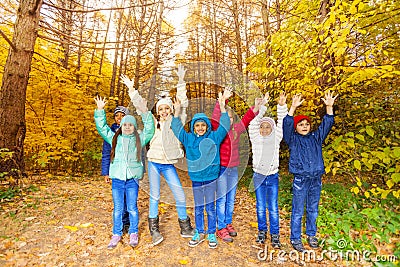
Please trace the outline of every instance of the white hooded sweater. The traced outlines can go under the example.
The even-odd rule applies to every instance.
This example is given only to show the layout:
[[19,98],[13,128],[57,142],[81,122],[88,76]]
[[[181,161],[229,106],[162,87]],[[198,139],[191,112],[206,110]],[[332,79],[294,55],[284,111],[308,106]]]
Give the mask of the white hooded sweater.
[[259,113],[251,122],[249,126],[249,132],[250,140],[252,145],[253,161],[253,171],[260,174],[265,175],[271,175],[277,173],[279,170],[279,153],[280,143],[283,137],[283,120],[286,115],[289,112],[286,104],[282,106],[278,105],[277,108],[277,125],[274,125],[273,129],[270,135],[263,137],[260,133],[260,128],[261,120],[266,111],[266,107],[261,105]]

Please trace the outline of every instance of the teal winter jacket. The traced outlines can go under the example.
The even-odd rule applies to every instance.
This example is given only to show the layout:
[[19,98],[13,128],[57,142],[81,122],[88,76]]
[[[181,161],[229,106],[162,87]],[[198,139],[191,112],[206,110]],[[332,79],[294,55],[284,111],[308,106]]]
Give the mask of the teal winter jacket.
[[[143,169],[142,160],[137,158],[136,145],[136,139],[134,134],[130,135],[124,135],[122,134],[118,136],[114,159],[110,164],[109,177],[122,180],[135,179],[141,179],[143,176]],[[111,145],[115,133],[111,129],[107,124],[105,111],[96,109],[94,115],[97,130],[104,140]],[[144,126],[143,131],[139,133],[141,145],[142,148],[150,141],[154,134],[155,129],[153,117],[150,111],[141,115]],[[137,125],[134,126],[137,130]],[[128,116],[127,114],[123,119]],[[121,121],[122,126],[123,121]]]
[[[203,113],[199,113],[195,114],[191,122],[191,132],[189,133],[185,131],[180,119],[174,116],[171,123],[171,128],[175,135],[185,148],[188,167],[188,172],[191,180],[198,182],[210,181],[215,179],[218,177],[220,169],[220,145],[224,139],[230,127],[230,120],[228,115],[226,112],[221,114],[219,126],[215,131],[212,131],[211,123],[207,116]],[[194,133],[194,124],[199,120],[203,120],[207,125],[207,131],[204,135],[200,136]]]

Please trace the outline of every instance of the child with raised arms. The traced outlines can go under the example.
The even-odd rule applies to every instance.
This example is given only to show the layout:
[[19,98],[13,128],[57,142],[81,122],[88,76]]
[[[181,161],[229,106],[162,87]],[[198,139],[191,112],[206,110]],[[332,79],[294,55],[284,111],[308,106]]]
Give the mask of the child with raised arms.
[[113,222],[112,237],[108,246],[109,250],[115,248],[121,239],[123,227],[122,221],[122,217],[124,209],[124,199],[125,197],[130,224],[128,233],[130,238],[129,245],[135,248],[138,244],[138,235],[139,213],[137,205],[138,192],[139,188],[139,181],[143,176],[143,166],[141,158],[141,150],[150,140],[154,133],[154,122],[150,112],[147,110],[146,101],[141,101],[139,106],[144,126],[143,130],[139,135],[136,120],[132,115],[125,115],[121,121],[121,127],[114,133],[107,124],[104,108],[107,103],[104,98],[96,97],[95,100],[97,107],[94,113],[94,117],[97,130],[104,140],[108,142],[111,146],[110,161],[111,161],[109,175],[112,182],[112,195],[114,207],[113,212]]
[[319,127],[315,131],[311,131],[311,121],[309,117],[305,115],[298,115],[294,117],[294,112],[304,101],[299,93],[294,95],[290,109],[283,122],[283,138],[288,145],[290,153],[289,164],[289,172],[294,175],[293,184],[293,190],[290,240],[293,248],[300,252],[305,250],[301,239],[302,227],[302,219],[304,211],[304,206],[306,206],[306,228],[307,242],[311,248],[318,248],[318,240],[316,236],[317,229],[316,222],[322,184],[321,178],[325,171],[324,163],[322,153],[322,146],[334,123],[333,105],[338,95],[334,96],[329,90],[322,99],[326,106],[326,112]]
[[[189,175],[192,182],[195,208],[195,221],[196,227],[194,236],[189,242],[189,247],[195,247],[205,240],[205,234],[207,234],[207,238],[210,248],[216,248],[218,243],[215,235],[216,229],[216,216],[215,205],[216,183],[220,169],[220,160],[219,149],[220,145],[224,139],[230,126],[230,120],[225,108],[225,99],[220,92],[218,100],[221,108],[221,116],[218,129],[212,131],[210,119],[203,113],[196,113],[191,120],[190,127],[191,132],[186,132],[180,119],[179,115],[181,104],[178,98],[174,105],[175,113],[171,125],[173,132],[186,149],[186,155]],[[204,228],[204,207],[207,213],[207,221],[208,227],[206,231]]]
[[271,244],[273,248],[280,248],[281,244],[279,234],[280,230],[279,223],[278,195],[279,187],[279,153],[280,145],[283,135],[283,128],[282,130],[283,119],[287,113],[286,96],[283,91],[279,97],[277,108],[277,124],[272,117],[263,117],[267,109],[263,104],[268,103],[269,95],[267,92],[262,102],[258,99],[256,105],[262,104],[259,113],[251,122],[249,128],[249,135],[252,146],[253,160],[253,180],[256,196],[256,207],[258,226],[258,233],[256,242],[261,243],[265,243],[265,239],[268,232],[266,212],[268,208],[269,220],[269,229],[271,240]]

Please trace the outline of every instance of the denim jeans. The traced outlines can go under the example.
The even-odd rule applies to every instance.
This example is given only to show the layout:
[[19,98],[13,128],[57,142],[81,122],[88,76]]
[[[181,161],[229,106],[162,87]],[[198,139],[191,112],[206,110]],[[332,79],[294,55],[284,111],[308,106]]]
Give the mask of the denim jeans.
[[126,199],[126,195],[124,198],[124,208],[123,215],[122,219],[123,225],[128,225],[130,224],[129,219],[129,214],[127,210]]
[[306,234],[309,236],[315,236],[317,229],[316,225],[316,221],[318,214],[318,207],[319,203],[322,184],[321,176],[317,177],[297,176],[294,177],[293,186],[292,213],[291,216],[291,231],[290,240],[301,240],[302,224],[302,219],[304,211],[304,205],[306,205]]
[[219,177],[217,179],[217,198],[216,202],[217,218],[217,225],[219,230],[225,228],[227,224],[231,224],[234,208],[234,204],[237,187],[238,179],[238,167],[225,167],[221,166]]
[[129,219],[130,223],[129,234],[138,232],[139,214],[137,203],[139,184],[137,179],[130,179],[125,181],[113,178],[112,181],[112,194],[114,207],[113,214],[113,234],[116,235],[122,236],[122,227],[123,229],[122,219],[124,208],[124,199],[126,196],[126,202],[127,210],[129,214]]
[[267,205],[268,203],[269,222],[270,230],[270,234],[279,234],[279,220],[278,199],[279,181],[279,177],[278,173],[266,176],[258,173],[253,173],[253,179],[256,196],[256,207],[258,226],[258,231],[267,231],[266,213]]
[[176,204],[176,207],[179,219],[185,219],[187,218],[185,194],[183,189],[175,167],[173,164],[162,164],[148,161],[148,173],[150,189],[149,218],[156,218],[158,215],[158,206],[160,198],[160,182],[161,174],[163,175],[166,181],[174,196]]
[[192,181],[192,188],[194,197],[195,209],[195,220],[196,228],[199,233],[205,233],[204,226],[204,206],[206,210],[208,225],[207,234],[214,234],[216,231],[216,214],[215,205],[216,183],[216,179],[204,182],[198,182]]

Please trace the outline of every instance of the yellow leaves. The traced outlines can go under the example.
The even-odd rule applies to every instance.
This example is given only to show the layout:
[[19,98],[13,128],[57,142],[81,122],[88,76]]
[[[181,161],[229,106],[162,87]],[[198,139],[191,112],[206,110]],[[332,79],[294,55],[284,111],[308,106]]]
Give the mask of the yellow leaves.
[[353,165],[354,163],[354,166],[357,170],[361,170],[361,164],[359,160],[354,160]]
[[351,192],[352,192],[356,194],[358,194],[360,190],[359,189],[358,187],[353,187],[351,188]]
[[392,181],[394,180],[391,180],[391,179],[386,182],[386,183],[389,189],[390,189],[396,184]]
[[249,222],[250,226],[254,228],[257,228],[258,227],[258,223],[256,222]]
[[80,228],[86,228],[91,227],[94,225],[91,223],[86,223],[82,224],[78,223],[74,226],[64,225],[64,228],[67,229],[72,232],[76,232]]
[[78,229],[78,227],[74,226],[72,226],[64,225],[64,228],[69,230],[73,232],[77,231]]
[[188,260],[184,259],[185,260],[179,260],[179,263],[183,265],[184,265],[188,264]]
[[78,226],[82,228],[87,228],[93,226],[93,224],[91,223],[85,223]]

